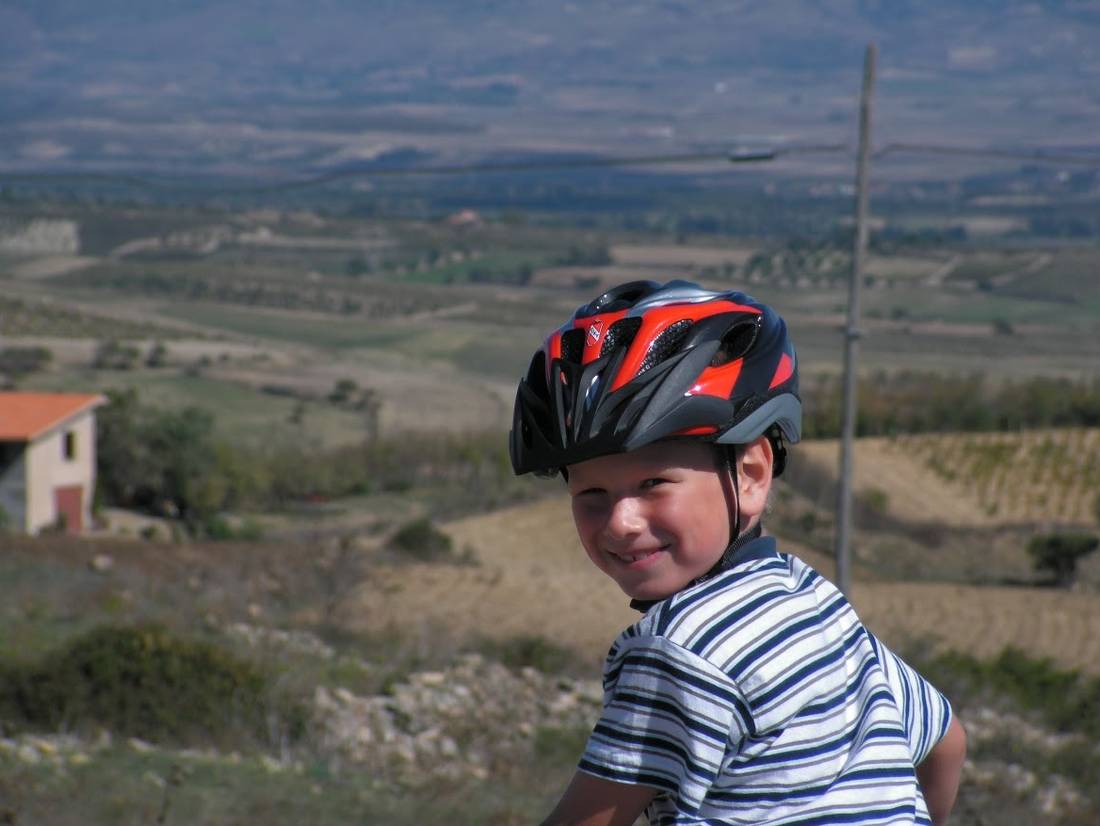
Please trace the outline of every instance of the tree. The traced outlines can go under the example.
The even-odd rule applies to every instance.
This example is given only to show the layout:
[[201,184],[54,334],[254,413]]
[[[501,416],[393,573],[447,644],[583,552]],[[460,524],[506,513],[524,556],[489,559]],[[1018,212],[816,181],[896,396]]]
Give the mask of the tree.
[[1075,578],[1079,559],[1095,551],[1100,545],[1100,538],[1095,535],[1082,533],[1054,533],[1034,537],[1028,542],[1027,550],[1033,561],[1035,569],[1052,575],[1056,584],[1062,587],[1070,586]]
[[166,362],[168,353],[166,346],[161,342],[157,340],[151,348],[146,357],[145,363],[146,367],[152,368],[156,368],[164,366]]
[[108,390],[108,404],[97,414],[97,475],[104,502],[180,517],[192,525],[204,519],[221,504],[204,495],[208,478],[216,468],[217,458],[213,436],[214,417],[207,411],[193,407],[176,410],[162,410],[141,405],[133,388],[124,391]]
[[53,356],[52,351],[43,347],[34,346],[32,347],[8,347],[0,350],[0,374],[7,375],[15,380],[31,373],[37,372],[48,366]]
[[107,370],[128,370],[134,367],[139,357],[139,352],[137,348],[131,345],[125,345],[114,339],[110,339],[100,343],[96,350],[92,364],[93,368]]
[[349,378],[340,378],[334,385],[328,396],[329,401],[335,404],[343,404],[348,403],[357,392],[359,388],[357,382]]

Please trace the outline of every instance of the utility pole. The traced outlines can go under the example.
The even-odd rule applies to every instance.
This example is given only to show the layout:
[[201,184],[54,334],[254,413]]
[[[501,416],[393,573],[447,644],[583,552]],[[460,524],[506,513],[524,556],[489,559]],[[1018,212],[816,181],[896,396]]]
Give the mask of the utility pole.
[[859,119],[859,139],[856,174],[856,199],[855,232],[849,288],[848,314],[845,335],[842,424],[839,481],[836,510],[835,558],[836,564],[836,585],[848,596],[851,591],[851,549],[853,446],[857,415],[857,366],[860,314],[860,292],[868,238],[868,173],[870,150],[871,109],[877,51],[873,43],[866,47]]

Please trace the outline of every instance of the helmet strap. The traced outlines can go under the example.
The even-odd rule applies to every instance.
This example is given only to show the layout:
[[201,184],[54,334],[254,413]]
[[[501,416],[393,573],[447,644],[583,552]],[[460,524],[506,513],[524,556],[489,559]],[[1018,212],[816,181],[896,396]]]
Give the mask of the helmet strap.
[[723,487],[726,493],[727,509],[730,523],[729,540],[727,548],[733,546],[740,534],[740,508],[737,478],[737,465],[736,446],[731,445],[720,447],[725,467],[725,474],[723,478]]

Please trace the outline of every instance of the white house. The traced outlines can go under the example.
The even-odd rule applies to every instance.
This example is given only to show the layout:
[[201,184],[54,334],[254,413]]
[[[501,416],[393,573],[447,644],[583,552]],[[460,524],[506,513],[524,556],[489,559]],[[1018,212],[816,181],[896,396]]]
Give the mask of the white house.
[[107,401],[101,395],[21,392],[0,392],[0,519],[5,522],[8,530],[35,534],[44,528],[58,526],[70,533],[79,533],[89,525],[95,480],[95,409]]

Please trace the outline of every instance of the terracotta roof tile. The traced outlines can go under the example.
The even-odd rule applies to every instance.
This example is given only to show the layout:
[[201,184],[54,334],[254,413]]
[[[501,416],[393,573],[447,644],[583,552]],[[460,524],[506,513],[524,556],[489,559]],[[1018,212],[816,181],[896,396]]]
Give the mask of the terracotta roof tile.
[[85,394],[15,392],[0,392],[0,441],[31,441],[82,412],[105,403],[106,399],[101,395]]

